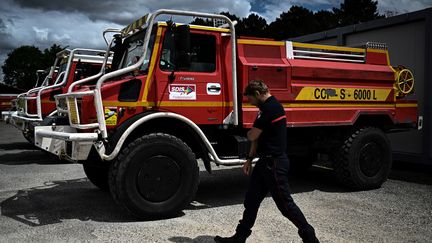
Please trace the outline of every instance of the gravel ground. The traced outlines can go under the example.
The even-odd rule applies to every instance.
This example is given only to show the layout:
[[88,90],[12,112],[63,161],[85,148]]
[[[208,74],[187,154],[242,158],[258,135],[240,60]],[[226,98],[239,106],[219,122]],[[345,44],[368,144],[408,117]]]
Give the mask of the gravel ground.
[[[213,242],[214,234],[232,235],[243,209],[242,203],[248,180],[242,173],[240,168],[216,168],[212,175],[202,171],[200,175],[201,181],[195,200],[177,217],[168,219],[149,221],[139,221],[116,205],[108,194],[97,189],[86,178],[81,166],[77,164],[65,164],[45,153],[35,149],[23,139],[16,129],[1,122],[0,130],[0,242]],[[315,167],[303,175],[292,175],[290,180],[293,197],[314,227],[321,242],[432,242],[432,175],[430,167],[403,165],[393,169],[388,181],[379,189],[370,191],[354,192],[347,191],[336,183],[331,170]],[[249,242],[301,242],[294,226],[280,214],[271,198],[267,197],[261,206],[256,224]]]

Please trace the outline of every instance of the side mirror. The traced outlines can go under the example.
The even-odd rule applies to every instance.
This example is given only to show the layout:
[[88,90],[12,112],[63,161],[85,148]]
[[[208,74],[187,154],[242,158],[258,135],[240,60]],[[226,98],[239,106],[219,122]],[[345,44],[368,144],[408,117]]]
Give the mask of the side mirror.
[[188,69],[189,68],[191,64],[190,45],[190,30],[188,25],[180,25],[182,26],[177,26],[174,31],[175,57],[175,64],[176,70]]

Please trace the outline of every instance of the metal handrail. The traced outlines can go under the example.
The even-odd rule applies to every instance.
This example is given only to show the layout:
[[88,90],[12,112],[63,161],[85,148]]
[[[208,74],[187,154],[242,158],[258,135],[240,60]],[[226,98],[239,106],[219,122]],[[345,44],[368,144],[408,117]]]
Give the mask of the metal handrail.
[[112,28],[108,28],[103,31],[103,36],[104,40],[107,45],[109,44],[107,40],[105,35],[107,34],[105,33],[120,33],[121,35],[122,31],[121,29]]
[[[110,154],[106,154],[105,148],[98,152],[103,160],[111,161],[117,156],[119,152],[127,138],[137,127],[146,122],[154,119],[161,118],[171,118],[179,120],[190,126],[197,134],[203,142],[211,157],[212,161],[219,165],[231,166],[238,165],[242,165],[245,161],[242,159],[220,159],[210,142],[204,133],[194,122],[187,118],[181,115],[169,112],[157,112],[145,116],[139,119],[134,123],[129,126],[119,139],[114,149]],[[256,162],[256,159],[253,161]]]
[[[64,73],[62,81],[58,83],[63,72],[59,74],[59,75],[54,85],[44,87],[38,91],[37,102],[37,109],[39,118],[42,119],[41,102],[41,92],[48,89],[51,89],[64,86],[67,82],[68,77],[69,78],[70,71],[75,54],[78,54],[78,52],[97,52],[99,53],[104,51],[102,50],[95,49],[75,48],[70,53],[68,58],[68,62],[66,70]],[[61,53],[64,51],[60,52]]]
[[236,40],[234,23],[227,17],[223,15],[188,11],[161,9],[156,11],[149,16],[149,21],[146,23],[147,29],[144,39],[143,54],[135,64],[104,75],[97,82],[95,90],[95,101],[98,123],[99,121],[102,138],[107,138],[108,135],[104,118],[102,97],[101,96],[101,85],[107,80],[130,72],[138,68],[142,65],[147,54],[150,37],[156,17],[163,14],[169,15],[188,16],[208,18],[212,18],[223,19],[228,23],[230,28],[232,41],[231,40],[232,56],[232,84],[233,106],[233,125],[238,125],[238,112],[237,89],[236,55]]
[[100,77],[105,73],[106,69],[106,64],[107,64],[110,53],[110,52],[114,39],[112,39],[108,46],[106,52],[105,50],[104,58],[102,66],[100,70],[97,74],[91,76],[74,82],[70,85],[68,89],[68,93],[72,92],[74,87],[79,84],[82,84]]

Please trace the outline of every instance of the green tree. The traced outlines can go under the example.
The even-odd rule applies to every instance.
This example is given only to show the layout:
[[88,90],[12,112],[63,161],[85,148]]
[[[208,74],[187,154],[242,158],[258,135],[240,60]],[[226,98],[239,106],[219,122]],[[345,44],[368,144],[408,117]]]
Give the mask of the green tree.
[[197,18],[199,17],[195,18],[194,19],[190,24],[196,25],[207,26],[213,26],[213,21],[210,19]]
[[232,21],[237,21],[237,24],[235,26],[236,34],[237,36],[241,36],[245,34],[245,27],[243,21],[237,16],[228,12],[221,12],[220,14],[225,16],[229,18]]
[[52,66],[56,57],[56,54],[64,49],[64,48],[57,44],[54,44],[49,48],[44,49],[43,54],[43,66],[44,68],[48,68]]
[[279,40],[288,39],[286,38],[294,37],[316,32],[318,30],[316,21],[314,17],[314,13],[308,9],[300,6],[292,6],[289,11],[281,13],[279,17],[273,22],[269,26],[269,35],[273,38]]
[[[40,69],[46,69],[53,65],[57,53],[63,49],[60,45],[54,44],[49,48],[45,49],[43,52],[38,48],[34,46],[22,46],[17,48],[10,52],[2,67],[4,76],[4,82],[7,84],[16,86],[19,88],[27,90],[33,87],[37,78],[36,71]],[[42,80],[45,77],[41,77]]]
[[246,36],[248,36],[267,37],[267,30],[268,26],[266,20],[260,16],[256,14],[250,14],[247,18],[243,18],[242,21],[244,29],[242,34]]
[[325,10],[320,10],[314,14],[314,16],[316,23],[316,31],[322,31],[332,29],[338,27],[338,19],[336,15],[333,12]]
[[35,74],[37,70],[42,68],[43,62],[43,54],[37,47],[33,46],[22,46],[15,49],[9,53],[7,59],[2,67],[4,75],[4,81],[6,84],[18,86],[16,87],[27,90],[33,87],[37,78]]
[[340,4],[340,8],[333,8],[333,12],[337,17],[339,26],[344,26],[353,24],[357,24],[365,22],[376,19],[386,17],[379,14],[377,8],[377,1],[369,0],[344,0],[344,2]]

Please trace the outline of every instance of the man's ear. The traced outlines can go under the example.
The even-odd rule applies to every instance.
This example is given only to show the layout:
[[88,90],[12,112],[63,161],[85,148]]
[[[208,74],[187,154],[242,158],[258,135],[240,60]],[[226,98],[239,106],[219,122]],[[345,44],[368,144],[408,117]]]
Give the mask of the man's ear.
[[260,95],[261,95],[259,91],[255,91],[254,94],[256,98],[260,97]]

